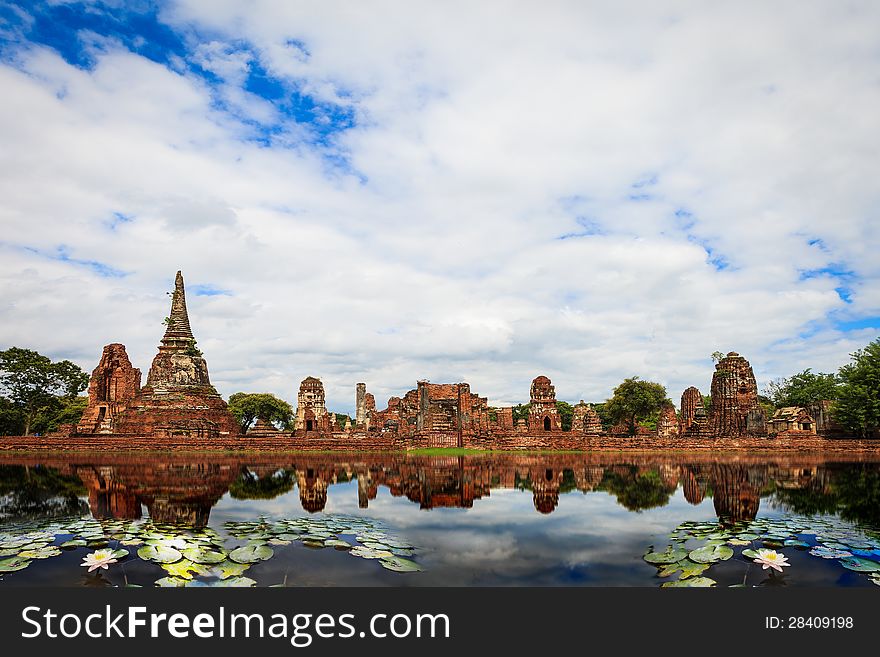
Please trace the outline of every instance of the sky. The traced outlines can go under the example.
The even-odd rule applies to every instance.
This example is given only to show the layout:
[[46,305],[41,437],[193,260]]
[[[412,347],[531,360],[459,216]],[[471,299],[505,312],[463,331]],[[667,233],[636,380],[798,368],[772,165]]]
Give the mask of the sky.
[[673,401],[691,384],[708,393],[714,351],[737,351],[752,362],[759,385],[803,370],[834,371],[880,333],[880,54],[880,4],[873,2],[403,2],[65,1],[0,3],[0,349],[19,346],[93,370],[106,343],[121,342],[145,376],[162,334],[176,270],[184,271],[191,324],[219,392],[271,392],[293,403],[301,379],[321,377],[331,411],[353,412],[356,382],[365,381],[381,408],[424,378],[436,383],[466,381],[493,405],[527,402],[532,378],[549,375],[561,401],[603,401],[623,379],[634,375],[664,384]]

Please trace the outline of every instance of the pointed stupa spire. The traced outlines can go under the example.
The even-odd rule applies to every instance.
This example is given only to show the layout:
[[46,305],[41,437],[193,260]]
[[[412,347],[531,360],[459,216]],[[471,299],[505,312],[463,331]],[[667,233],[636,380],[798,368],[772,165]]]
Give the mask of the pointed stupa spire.
[[172,296],[172,302],[171,311],[169,316],[165,333],[162,342],[171,342],[179,340],[185,340],[190,341],[194,340],[188,317],[186,305],[184,283],[181,271],[178,271],[175,279],[175,289]]

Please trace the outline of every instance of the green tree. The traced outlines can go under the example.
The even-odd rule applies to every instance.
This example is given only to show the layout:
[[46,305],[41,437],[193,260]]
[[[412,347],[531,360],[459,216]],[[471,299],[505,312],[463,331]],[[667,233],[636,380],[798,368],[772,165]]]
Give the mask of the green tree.
[[519,404],[512,407],[512,419],[515,427],[518,419],[525,419],[527,420],[530,408],[530,402],[525,404]]
[[237,479],[230,485],[229,492],[234,499],[273,499],[292,490],[296,482],[294,470],[282,469],[263,477],[259,477],[249,470],[244,469]]
[[614,423],[625,421],[628,425],[630,436],[635,435],[638,421],[648,417],[652,414],[659,411],[665,403],[672,403],[667,399],[665,387],[658,383],[641,380],[636,376],[626,379],[614,389],[613,395],[605,404],[605,410]]
[[294,413],[290,404],[269,393],[247,393],[239,392],[229,396],[228,409],[238,421],[243,434],[257,419],[274,424],[285,430],[291,425]]
[[599,402],[590,404],[599,417],[605,432],[611,429],[614,423],[609,415],[605,402]]
[[880,337],[864,348],[851,354],[852,362],[841,367],[838,374],[840,384],[837,390],[837,398],[832,408],[833,417],[841,424],[861,437],[869,437],[880,429]]
[[42,434],[57,431],[62,424],[78,424],[88,404],[88,396],[62,397],[58,403],[37,414],[32,427],[34,432]]
[[574,407],[570,403],[563,401],[557,401],[556,404],[558,414],[560,418],[561,427],[563,431],[569,431],[571,430]]
[[30,434],[36,418],[42,413],[48,413],[58,409],[63,400],[76,397],[88,384],[88,375],[80,368],[69,360],[54,362],[35,351],[12,347],[4,351],[0,351],[0,392],[20,412],[22,424],[22,432],[25,436]]
[[0,396],[0,435],[22,435],[24,427],[23,416],[19,408],[15,406],[12,402],[4,397]]
[[769,383],[765,391],[766,395],[777,408],[794,406],[799,407],[805,407],[817,402],[825,400],[833,400],[837,398],[838,381],[836,374],[814,373],[808,368],[802,372],[787,378],[778,379]]

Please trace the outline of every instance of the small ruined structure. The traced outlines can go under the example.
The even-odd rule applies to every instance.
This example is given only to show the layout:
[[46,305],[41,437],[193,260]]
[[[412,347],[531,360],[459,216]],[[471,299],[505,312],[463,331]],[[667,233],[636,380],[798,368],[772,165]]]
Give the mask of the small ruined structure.
[[764,413],[758,401],[758,393],[756,381],[751,367],[747,360],[735,352],[731,352],[717,363],[711,386],[711,399],[712,406],[709,421],[711,431],[717,437],[766,436],[767,431]]
[[332,420],[326,409],[325,402],[325,395],[323,385],[319,379],[309,376],[301,382],[297,398],[297,406],[294,424],[294,430],[307,432],[322,431],[327,432],[332,431]]
[[671,404],[667,404],[661,409],[657,424],[657,437],[663,439],[675,438],[679,436],[679,423],[675,409]]
[[366,383],[357,383],[356,390],[356,405],[355,428],[369,430],[371,425],[372,417],[376,409],[374,396],[366,391]]
[[582,434],[588,436],[601,436],[604,432],[600,417],[590,404],[586,404],[582,399],[578,404],[574,406],[571,431],[575,433]]
[[562,431],[561,423],[556,404],[555,388],[548,377],[542,375],[535,378],[531,385],[528,424],[530,432],[543,432]]
[[815,420],[809,413],[807,409],[800,407],[784,407],[776,411],[771,419],[768,423],[768,429],[771,434],[786,434],[792,437],[800,435],[809,437],[817,434],[817,424]]
[[712,437],[712,433],[710,428],[708,412],[703,404],[700,404],[695,407],[693,416],[690,424],[686,430],[682,431],[681,435],[686,438],[693,439],[707,439]]
[[[179,270],[176,275],[170,315],[166,320],[166,330],[149,372],[146,385],[131,396],[140,380],[140,371],[132,368],[122,345],[107,345],[101,363],[93,373],[89,388],[95,390],[95,404],[90,404],[78,431],[82,433],[106,432],[141,436],[207,438],[239,434],[240,429],[225,402],[210,382],[206,362],[201,352],[196,347],[187,312],[183,277]],[[104,419],[99,422],[102,405],[112,396],[115,402],[107,402]],[[108,411],[112,413],[111,422],[105,422]],[[97,420],[92,424],[87,423],[92,419]]]
[[[514,429],[513,414],[513,407],[501,407],[499,408],[491,409],[490,416],[490,425],[493,430],[502,431],[511,431]],[[494,413],[494,421],[492,418],[492,413]]]
[[695,387],[691,386],[684,391],[681,398],[681,414],[680,427],[682,433],[688,430],[693,422],[696,411],[698,407],[702,407],[705,411],[703,398],[699,390]]
[[436,384],[423,380],[417,382],[417,388],[409,391],[401,398],[393,397],[389,399],[387,410],[373,412],[374,423],[380,431],[395,432],[400,436],[424,438],[427,447],[449,447],[462,446],[464,439],[489,435],[489,411],[486,398],[472,393],[468,383]]
[[139,394],[141,383],[141,371],[133,367],[126,352],[125,346],[119,343],[112,343],[104,347],[100,362],[91,375],[88,392],[89,402],[76,428],[77,433],[92,434],[112,434],[115,429],[116,418]]
[[269,422],[267,422],[260,418],[257,418],[252,426],[247,431],[247,436],[258,436],[269,437],[278,435],[280,433],[279,429]]

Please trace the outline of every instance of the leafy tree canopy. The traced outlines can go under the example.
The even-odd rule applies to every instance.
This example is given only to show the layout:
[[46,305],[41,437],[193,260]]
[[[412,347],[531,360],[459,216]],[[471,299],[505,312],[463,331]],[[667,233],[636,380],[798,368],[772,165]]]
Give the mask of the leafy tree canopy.
[[557,401],[556,404],[557,410],[560,420],[562,430],[567,431],[571,430],[574,407],[570,403],[563,401]]
[[614,423],[627,422],[630,435],[635,435],[639,420],[647,418],[658,411],[666,404],[671,404],[671,401],[667,399],[665,387],[658,383],[640,380],[637,376],[626,379],[614,389],[612,397],[605,403],[604,410]]
[[802,407],[824,400],[833,400],[837,398],[838,381],[836,374],[814,373],[808,368],[802,372],[788,378],[778,379],[769,383],[765,392],[776,408],[795,406]]
[[852,362],[841,367],[838,374],[840,384],[837,390],[837,397],[832,409],[833,416],[841,424],[861,437],[868,437],[876,434],[880,428],[880,337],[862,349],[851,354]]
[[[87,374],[75,364],[68,360],[55,362],[35,351],[16,347],[12,347],[4,351],[0,351],[0,393],[17,413],[20,421],[21,431],[25,436],[33,431],[35,421],[40,414],[47,415],[57,411],[64,401],[74,398],[86,388],[89,379]],[[8,416],[8,410],[3,415]]]
[[291,425],[294,413],[289,403],[269,393],[247,393],[239,392],[230,396],[228,406],[229,410],[238,421],[243,433],[252,426],[257,419],[274,424],[280,428],[287,429]]

